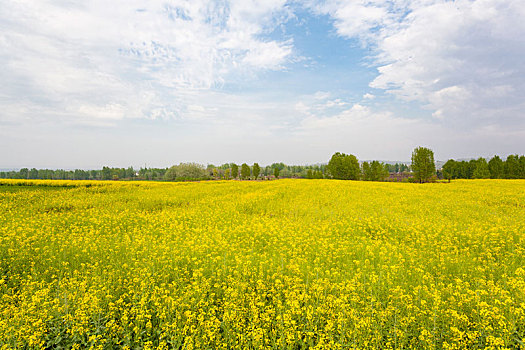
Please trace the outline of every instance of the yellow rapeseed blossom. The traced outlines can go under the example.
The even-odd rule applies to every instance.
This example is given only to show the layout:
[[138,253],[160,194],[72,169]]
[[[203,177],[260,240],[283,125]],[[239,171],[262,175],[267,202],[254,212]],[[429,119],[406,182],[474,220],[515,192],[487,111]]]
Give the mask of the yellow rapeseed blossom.
[[325,349],[422,349],[525,349],[525,180],[470,180],[431,184],[383,183],[327,180],[231,181],[179,183],[80,181],[0,180],[0,348],[149,349],[292,349],[302,348]]

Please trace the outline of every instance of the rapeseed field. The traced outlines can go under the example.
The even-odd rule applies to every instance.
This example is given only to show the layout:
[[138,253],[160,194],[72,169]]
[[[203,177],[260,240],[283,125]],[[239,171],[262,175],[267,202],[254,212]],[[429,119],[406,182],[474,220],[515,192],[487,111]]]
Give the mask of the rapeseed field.
[[216,181],[197,183],[167,183],[3,180],[0,185],[0,348],[147,349],[469,349],[525,349],[525,180],[470,180],[431,184],[385,183],[328,180]]

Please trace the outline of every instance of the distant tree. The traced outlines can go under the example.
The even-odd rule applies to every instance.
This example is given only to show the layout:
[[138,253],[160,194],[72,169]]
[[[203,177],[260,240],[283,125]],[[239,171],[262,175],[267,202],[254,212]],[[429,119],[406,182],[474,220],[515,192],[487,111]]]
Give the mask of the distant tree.
[[27,168],[22,168],[21,170],[20,168],[19,174],[19,178],[22,179],[28,179],[29,171],[29,169]]
[[383,181],[389,174],[389,166],[378,161],[372,161],[371,163],[367,162],[362,162],[362,172],[363,180],[368,181]]
[[134,169],[132,168],[134,167],[128,167],[125,172],[125,177],[128,178],[132,178],[136,177],[136,173]]
[[175,166],[171,166],[166,172],[164,176],[164,180],[169,181],[175,181],[177,177],[177,167]]
[[250,176],[250,167],[245,163],[244,162],[241,166],[241,179],[248,179]]
[[308,179],[312,179],[314,178],[314,174],[312,170],[313,169],[308,169],[306,174],[306,178]]
[[258,163],[254,163],[252,171],[253,171],[253,175],[254,179],[257,179],[260,173],[261,169]]
[[435,167],[434,156],[433,151],[428,148],[422,147],[417,147],[412,154],[412,169],[414,173],[414,177],[416,181],[421,183],[429,181],[436,171]]
[[504,173],[504,164],[500,157],[496,155],[490,159],[488,163],[488,166],[490,174],[490,178],[495,179],[499,179],[503,177]]
[[367,161],[363,162],[361,166],[362,170],[362,179],[366,181],[370,181],[371,179],[371,170],[370,165]]
[[280,171],[278,167],[275,167],[273,173],[273,174],[275,178],[279,178]]
[[273,163],[271,166],[271,168],[278,168],[280,172],[282,170],[287,166],[283,163],[281,162],[279,163]]
[[28,178],[31,179],[38,179],[39,177],[38,170],[36,168],[32,168],[29,172],[28,174]]
[[457,163],[454,159],[449,159],[443,166],[442,171],[443,169],[443,176],[444,178],[449,180],[449,183],[451,179],[456,178],[457,167]]
[[[181,180],[198,180],[208,178],[208,174],[206,170],[203,165],[195,163],[179,163],[181,164],[170,167],[163,175],[164,179],[168,181]],[[160,174],[153,174],[152,177],[160,176]]]
[[519,173],[519,178],[524,179],[525,177],[525,156],[523,155],[519,157],[519,169],[520,175]]
[[326,168],[330,175],[335,179],[351,180],[355,180],[359,179],[360,175],[360,170],[359,163],[357,159],[354,155],[345,155],[347,154],[336,152],[331,158]]
[[508,179],[514,179],[519,178],[520,172],[519,159],[518,155],[509,155],[506,160],[504,164],[504,177]]
[[480,157],[476,162],[476,167],[473,173],[473,178],[476,179],[485,179],[490,178],[490,173],[487,161],[483,158]]
[[104,180],[108,180],[112,179],[112,175],[111,170],[109,167],[105,166],[102,168],[101,175],[101,179]]
[[239,170],[238,166],[234,163],[232,163],[231,166],[231,175],[233,179],[236,179],[238,175]]
[[224,177],[227,180],[229,180],[231,176],[231,169],[229,168],[225,170]]
[[371,166],[370,164],[372,175],[372,181],[382,181],[389,176],[388,167],[388,166],[378,161],[372,161]]

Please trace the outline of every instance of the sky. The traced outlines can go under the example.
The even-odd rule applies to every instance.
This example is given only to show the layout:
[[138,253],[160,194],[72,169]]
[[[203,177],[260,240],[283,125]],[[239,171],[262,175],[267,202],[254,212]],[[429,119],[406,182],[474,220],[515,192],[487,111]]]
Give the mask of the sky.
[[307,164],[326,163],[334,152],[352,153],[362,160],[409,160],[415,146],[430,146],[439,160],[525,153],[525,0],[311,0],[299,1],[273,0],[200,0],[148,1],[4,0],[0,4],[0,168],[99,168],[105,166],[165,167],[182,162],[221,164],[226,162]]

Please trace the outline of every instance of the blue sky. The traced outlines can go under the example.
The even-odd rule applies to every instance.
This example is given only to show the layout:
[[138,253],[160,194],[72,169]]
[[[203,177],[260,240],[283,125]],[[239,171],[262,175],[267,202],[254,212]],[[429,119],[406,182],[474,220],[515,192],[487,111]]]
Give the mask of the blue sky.
[[326,162],[335,151],[355,154],[359,159],[408,160],[414,146],[430,146],[441,159],[524,153],[525,147],[525,21],[525,3],[520,0],[366,0],[320,0],[296,1],[274,0],[114,1],[110,8],[105,1],[6,1],[0,3],[0,133],[0,168],[36,167],[97,168],[104,166],[165,166],[188,161],[205,163],[242,162],[267,164],[280,161],[297,164]]

